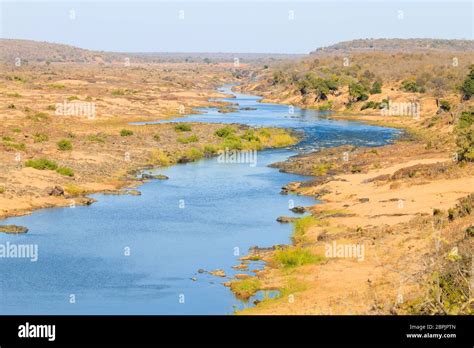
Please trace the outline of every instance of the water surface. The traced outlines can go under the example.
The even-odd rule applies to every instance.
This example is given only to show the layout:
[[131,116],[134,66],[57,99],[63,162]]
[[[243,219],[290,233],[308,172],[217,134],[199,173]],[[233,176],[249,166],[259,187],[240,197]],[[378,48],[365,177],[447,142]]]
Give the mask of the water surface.
[[[198,269],[212,270],[220,267],[230,276],[236,272],[230,267],[239,263],[239,259],[252,245],[265,246],[290,242],[291,225],[277,223],[275,219],[281,215],[293,215],[288,209],[290,204],[307,206],[316,203],[311,197],[287,196],[279,194],[281,187],[289,182],[307,179],[300,176],[281,173],[266,165],[285,159],[301,150],[346,144],[377,146],[387,143],[398,133],[394,130],[366,125],[357,122],[335,121],[320,118],[317,112],[295,108],[292,114],[285,105],[259,104],[259,97],[236,94],[236,98],[228,99],[242,107],[252,107],[258,110],[243,110],[233,113],[223,114],[212,108],[202,110],[202,114],[184,117],[187,122],[242,123],[255,126],[273,126],[294,128],[307,134],[303,142],[294,148],[260,151],[256,167],[245,164],[221,164],[214,158],[153,171],[169,176],[170,180],[149,182],[140,187],[141,196],[116,196],[92,195],[99,200],[94,205],[69,208],[44,209],[27,216],[7,219],[1,223],[27,226],[31,230],[25,235],[0,234],[0,243],[37,244],[39,249],[38,262],[32,262],[28,259],[0,259],[0,313],[5,314],[229,314],[245,305],[234,297],[230,290],[221,284],[228,279],[211,276],[206,273],[198,273]],[[254,263],[249,269],[261,268],[260,263]],[[75,303],[70,303],[71,295],[75,296]]]

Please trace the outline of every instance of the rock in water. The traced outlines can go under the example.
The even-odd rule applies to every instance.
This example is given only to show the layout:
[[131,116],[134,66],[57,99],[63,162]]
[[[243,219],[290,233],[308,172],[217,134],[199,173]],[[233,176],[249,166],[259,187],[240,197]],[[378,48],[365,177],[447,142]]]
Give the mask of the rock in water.
[[303,214],[306,210],[305,207],[299,206],[297,206],[291,209],[290,210],[295,213],[299,214]]
[[0,225],[0,232],[7,233],[26,233],[28,232],[28,228],[22,226],[12,225]]
[[290,223],[295,221],[297,219],[293,217],[281,216],[277,218],[276,221],[282,223]]

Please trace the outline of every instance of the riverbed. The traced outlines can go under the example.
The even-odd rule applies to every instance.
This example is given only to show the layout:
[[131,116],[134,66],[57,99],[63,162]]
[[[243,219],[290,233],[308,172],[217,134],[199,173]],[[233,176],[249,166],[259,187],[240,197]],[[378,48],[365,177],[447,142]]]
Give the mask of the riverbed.
[[[297,216],[288,209],[294,205],[308,206],[317,203],[312,197],[280,195],[281,187],[289,182],[309,179],[296,175],[281,173],[268,165],[285,159],[302,151],[308,151],[324,147],[352,144],[360,146],[380,146],[392,141],[400,132],[396,130],[368,125],[357,122],[329,120],[314,110],[304,110],[283,105],[259,103],[260,97],[230,92],[230,86],[221,90],[236,97],[224,100],[238,104],[235,112],[220,114],[216,108],[201,108],[199,113],[166,122],[193,122],[238,123],[256,126],[292,128],[304,134],[304,139],[292,148],[264,150],[258,153],[256,166],[246,163],[219,163],[216,158],[149,171],[169,176],[169,180],[154,180],[139,186],[142,196],[129,196],[91,195],[99,201],[93,205],[39,210],[27,216],[9,218],[1,223],[28,226],[28,234],[18,235],[0,234],[0,244],[8,243],[38,245],[37,261],[26,258],[0,258],[0,310],[2,314],[231,314],[234,310],[251,304],[236,299],[230,290],[221,284],[235,273],[246,273],[231,269],[254,244],[262,247],[290,243],[291,225],[275,222],[280,215]],[[198,270],[211,271],[218,268],[223,269],[227,277],[216,277]],[[263,266],[258,262],[250,263],[250,271]]]

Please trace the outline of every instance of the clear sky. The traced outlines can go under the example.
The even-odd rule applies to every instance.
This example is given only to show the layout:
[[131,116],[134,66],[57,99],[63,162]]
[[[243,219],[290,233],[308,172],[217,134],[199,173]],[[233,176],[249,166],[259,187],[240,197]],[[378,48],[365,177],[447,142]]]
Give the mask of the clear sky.
[[335,0],[277,1],[273,0],[207,1],[200,0],[186,1],[134,1],[130,0],[74,1],[43,1],[33,0],[23,1],[1,0],[0,34],[2,38],[26,39],[62,43],[95,50],[134,52],[212,52],[307,53],[318,47],[329,45],[341,41],[362,38],[420,38],[473,39],[473,2],[469,0],[409,0],[347,1]]

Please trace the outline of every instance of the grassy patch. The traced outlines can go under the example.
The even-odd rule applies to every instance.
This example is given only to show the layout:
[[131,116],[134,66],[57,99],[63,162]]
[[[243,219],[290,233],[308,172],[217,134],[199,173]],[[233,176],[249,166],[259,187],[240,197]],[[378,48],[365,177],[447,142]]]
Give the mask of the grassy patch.
[[331,164],[329,163],[320,163],[313,166],[313,175],[318,176],[326,175],[329,170],[330,168],[331,170]]
[[195,148],[192,148],[187,151],[186,151],[184,156],[188,159],[192,161],[195,161],[204,157],[204,153],[199,149]]
[[101,143],[105,143],[107,138],[106,134],[98,133],[96,134],[91,134],[86,137],[87,140],[91,142]]
[[172,159],[162,150],[160,149],[152,149],[149,160],[150,164],[154,165],[167,166],[173,163]]
[[67,167],[58,167],[56,170],[56,172],[62,175],[72,177],[74,176],[74,172],[71,168]]
[[180,132],[188,132],[192,130],[191,126],[189,124],[185,123],[179,123],[174,126],[175,131]]
[[230,286],[233,293],[238,297],[242,299],[247,299],[254,295],[259,290],[261,286],[261,282],[255,277],[245,279],[241,280],[232,281]]
[[57,163],[53,161],[51,161],[47,159],[41,158],[43,159],[31,160],[27,160],[25,164],[26,167],[29,167],[40,170],[56,170],[58,167]]
[[131,136],[135,133],[133,131],[126,129],[122,129],[120,132],[120,136],[124,137],[127,136]]
[[196,142],[200,141],[196,135],[192,135],[188,137],[180,137],[176,140],[180,143],[185,144]]
[[28,115],[27,118],[34,121],[40,121],[38,122],[49,120],[49,115],[45,113],[41,112],[30,115]]
[[63,186],[66,193],[72,196],[78,196],[82,195],[86,193],[86,189],[78,185],[72,184],[67,184]]
[[58,150],[63,151],[71,151],[73,147],[70,141],[66,139],[62,139],[57,142],[57,146]]
[[45,142],[49,140],[49,136],[45,134],[41,133],[35,133],[33,136],[34,143],[40,143]]
[[5,191],[5,187],[4,186],[0,186],[0,194],[3,194]]
[[275,253],[274,258],[275,262],[281,267],[287,268],[291,268],[313,263],[318,263],[324,260],[323,256],[313,254],[307,249],[302,248],[298,247],[289,247],[289,248],[277,250]]
[[306,216],[296,220],[294,223],[292,238],[292,241],[296,244],[300,243],[305,241],[306,237],[305,238],[305,234],[309,228],[317,223],[317,219],[312,216]]

